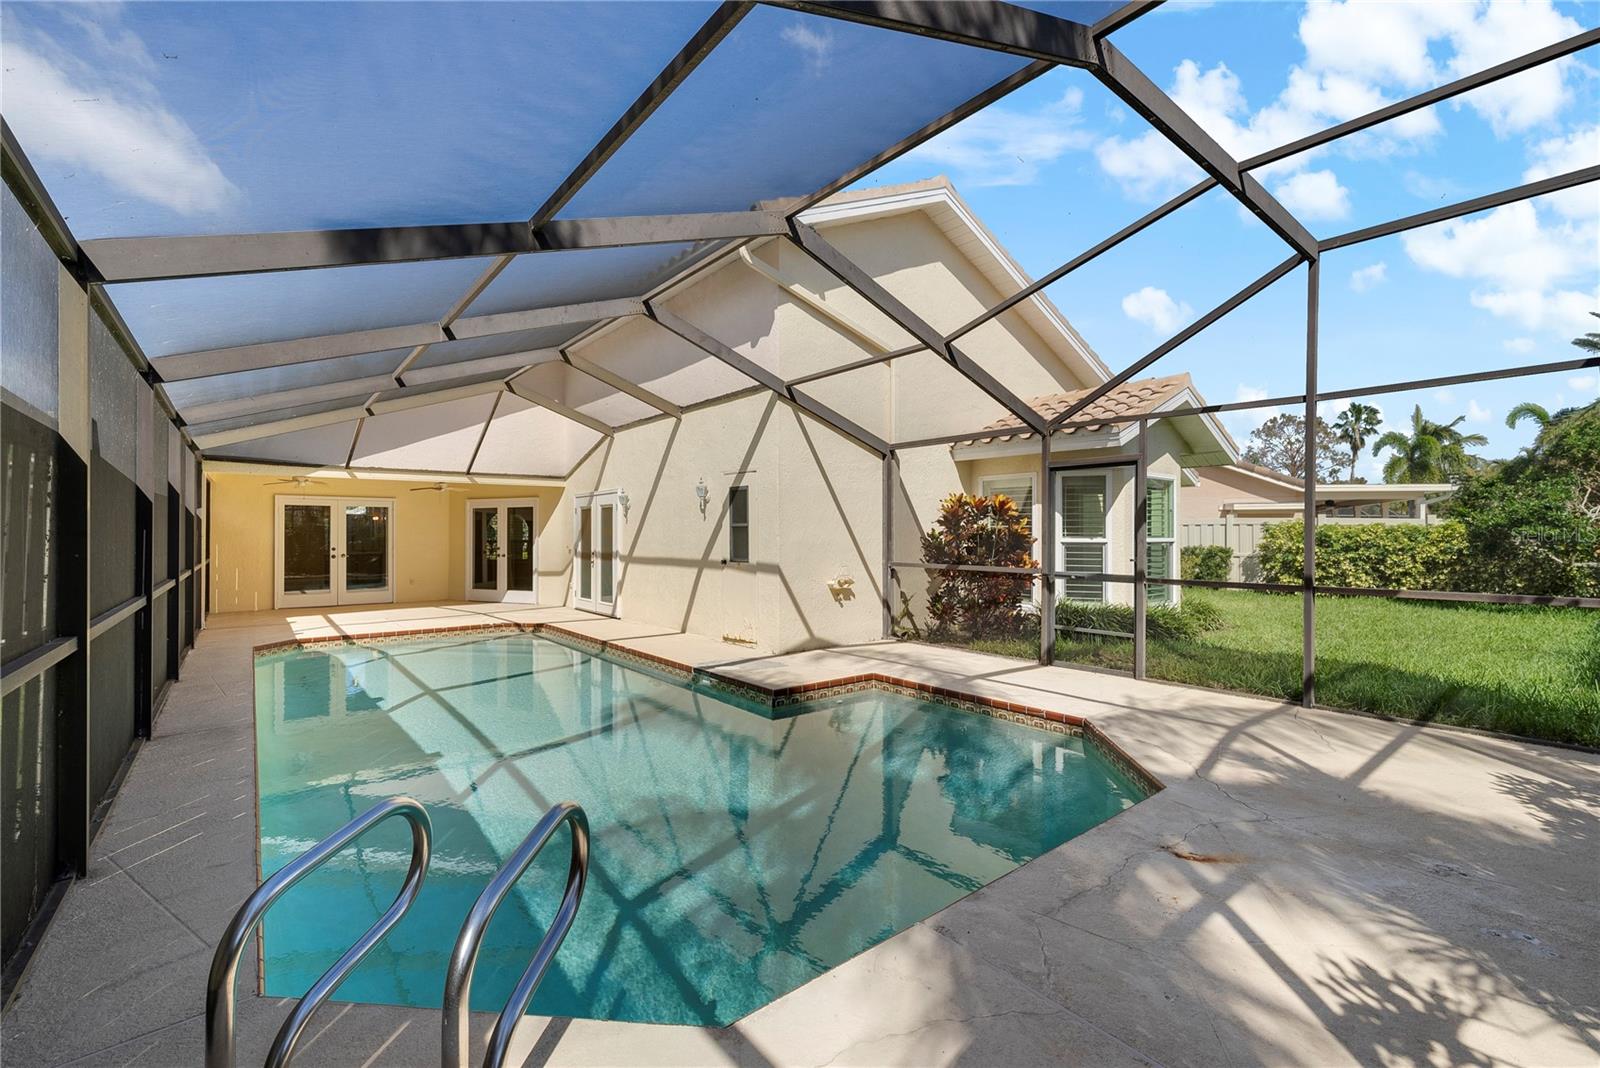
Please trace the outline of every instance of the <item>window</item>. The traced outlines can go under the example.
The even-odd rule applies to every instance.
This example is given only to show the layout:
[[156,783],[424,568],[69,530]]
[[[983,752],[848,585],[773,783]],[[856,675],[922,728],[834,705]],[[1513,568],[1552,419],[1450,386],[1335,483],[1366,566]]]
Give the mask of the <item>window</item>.
[[734,486],[729,489],[728,504],[728,563],[745,563],[750,561],[749,486]]
[[[979,494],[986,497],[1001,495],[1010,498],[1024,515],[1028,515],[1035,548],[1039,544],[1038,540],[1041,535],[1039,518],[1035,505],[1034,489],[1035,485],[1034,476],[1029,474],[984,477],[980,479]],[[1032,583],[1025,603],[1038,601],[1038,583]]]
[[[1058,537],[1057,570],[1070,573],[1102,573],[1106,570],[1107,526],[1110,474],[1102,472],[1059,475],[1058,511],[1057,517]],[[1106,598],[1106,587],[1102,579],[1058,579],[1058,598],[1102,604]]]
[[[1147,575],[1154,578],[1174,578],[1176,550],[1175,538],[1176,486],[1172,479],[1151,477],[1147,481]],[[1175,587],[1166,585],[1147,585],[1147,591],[1149,602],[1168,604],[1173,603]]]

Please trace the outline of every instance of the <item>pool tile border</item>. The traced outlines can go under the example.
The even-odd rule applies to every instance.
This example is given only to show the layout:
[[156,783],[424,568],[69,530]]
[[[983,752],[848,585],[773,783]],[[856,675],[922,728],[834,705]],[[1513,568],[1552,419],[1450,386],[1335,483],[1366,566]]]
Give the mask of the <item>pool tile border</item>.
[[1165,785],[1094,724],[1079,715],[874,672],[852,675],[783,687],[770,687],[722,674],[713,667],[699,667],[555,624],[506,621],[497,623],[310,636],[267,643],[252,648],[253,658],[296,649],[403,641],[468,634],[527,634],[548,638],[591,655],[601,655],[621,663],[664,674],[683,682],[703,681],[712,687],[775,709],[870,690],[895,692],[915,699],[934,700],[961,710],[1030,727],[1090,739],[1118,770],[1136,782],[1148,794],[1158,793]]

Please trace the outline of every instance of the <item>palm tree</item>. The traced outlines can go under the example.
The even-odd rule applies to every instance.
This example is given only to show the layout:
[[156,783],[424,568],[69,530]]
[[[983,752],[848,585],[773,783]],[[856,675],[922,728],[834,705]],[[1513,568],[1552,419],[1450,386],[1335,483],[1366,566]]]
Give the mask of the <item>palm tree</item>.
[[1374,442],[1373,453],[1374,457],[1387,449],[1395,452],[1384,465],[1383,473],[1386,483],[1455,481],[1478,467],[1483,461],[1467,452],[1468,447],[1487,445],[1487,438],[1481,434],[1463,434],[1456,428],[1466,417],[1461,415],[1445,425],[1425,419],[1419,405],[1414,407],[1410,434],[1391,430]]
[[1547,409],[1535,403],[1529,402],[1523,402],[1515,406],[1509,411],[1504,424],[1510,429],[1514,429],[1523,418],[1530,418],[1535,422],[1540,430],[1547,428],[1551,421],[1551,417]]
[[[1586,351],[1600,353],[1600,332],[1591,331],[1582,336],[1572,340],[1572,344]],[[1600,312],[1593,312],[1588,313],[1597,318],[1600,318]]]
[[1339,440],[1350,447],[1350,482],[1355,482],[1357,460],[1368,439],[1379,430],[1382,415],[1376,407],[1353,401],[1336,419],[1332,429]]

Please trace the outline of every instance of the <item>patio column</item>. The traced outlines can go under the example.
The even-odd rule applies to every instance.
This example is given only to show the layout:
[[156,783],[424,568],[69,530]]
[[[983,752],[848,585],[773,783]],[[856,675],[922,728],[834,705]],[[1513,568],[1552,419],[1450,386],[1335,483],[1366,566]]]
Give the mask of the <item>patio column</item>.
[[894,576],[891,562],[894,558],[894,518],[895,484],[898,479],[898,454],[891,448],[883,457],[881,466],[882,474],[882,554],[880,574],[880,586],[882,606],[882,634],[885,639],[893,637],[894,612],[893,599]]
[[1308,266],[1306,361],[1305,366],[1305,411],[1303,481],[1303,557],[1302,580],[1303,620],[1302,667],[1302,706],[1309,708],[1315,705],[1315,500],[1316,478],[1315,464],[1318,372],[1318,333],[1320,260],[1312,259]]
[[1148,550],[1148,417],[1140,417],[1136,424],[1137,432],[1137,454],[1134,483],[1135,505],[1134,556],[1134,612],[1133,641],[1134,651],[1133,674],[1136,679],[1146,678],[1146,642]]
[[1039,544],[1039,559],[1041,567],[1039,594],[1040,626],[1039,662],[1046,666],[1053,662],[1055,600],[1053,572],[1055,565],[1054,541],[1055,489],[1050,469],[1051,455],[1051,436],[1048,432],[1041,435],[1038,500],[1039,530],[1034,532]]

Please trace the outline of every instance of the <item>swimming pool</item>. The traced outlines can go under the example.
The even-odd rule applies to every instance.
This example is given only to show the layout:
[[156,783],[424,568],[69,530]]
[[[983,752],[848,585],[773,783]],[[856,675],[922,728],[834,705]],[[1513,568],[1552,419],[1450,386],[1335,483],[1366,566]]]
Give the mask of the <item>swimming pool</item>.
[[[705,685],[679,682],[528,634],[464,635],[415,641],[329,646],[261,655],[255,661],[260,854],[268,875],[352,817],[389,795],[408,793],[427,805],[434,827],[434,861],[415,907],[337,991],[339,999],[437,1007],[449,952],[467,910],[494,871],[552,803],[570,798],[586,808],[593,835],[592,865],[579,917],[531,1007],[536,1014],[724,1026],[1131,805],[1145,792],[1085,739],[1036,729],[881,690],[851,693],[774,711]],[[273,907],[264,924],[266,994],[297,997],[391,901],[409,862],[409,832],[386,824],[310,877]],[[557,906],[568,860],[560,839],[539,858],[490,927],[473,986],[473,1008],[498,1011]]]

